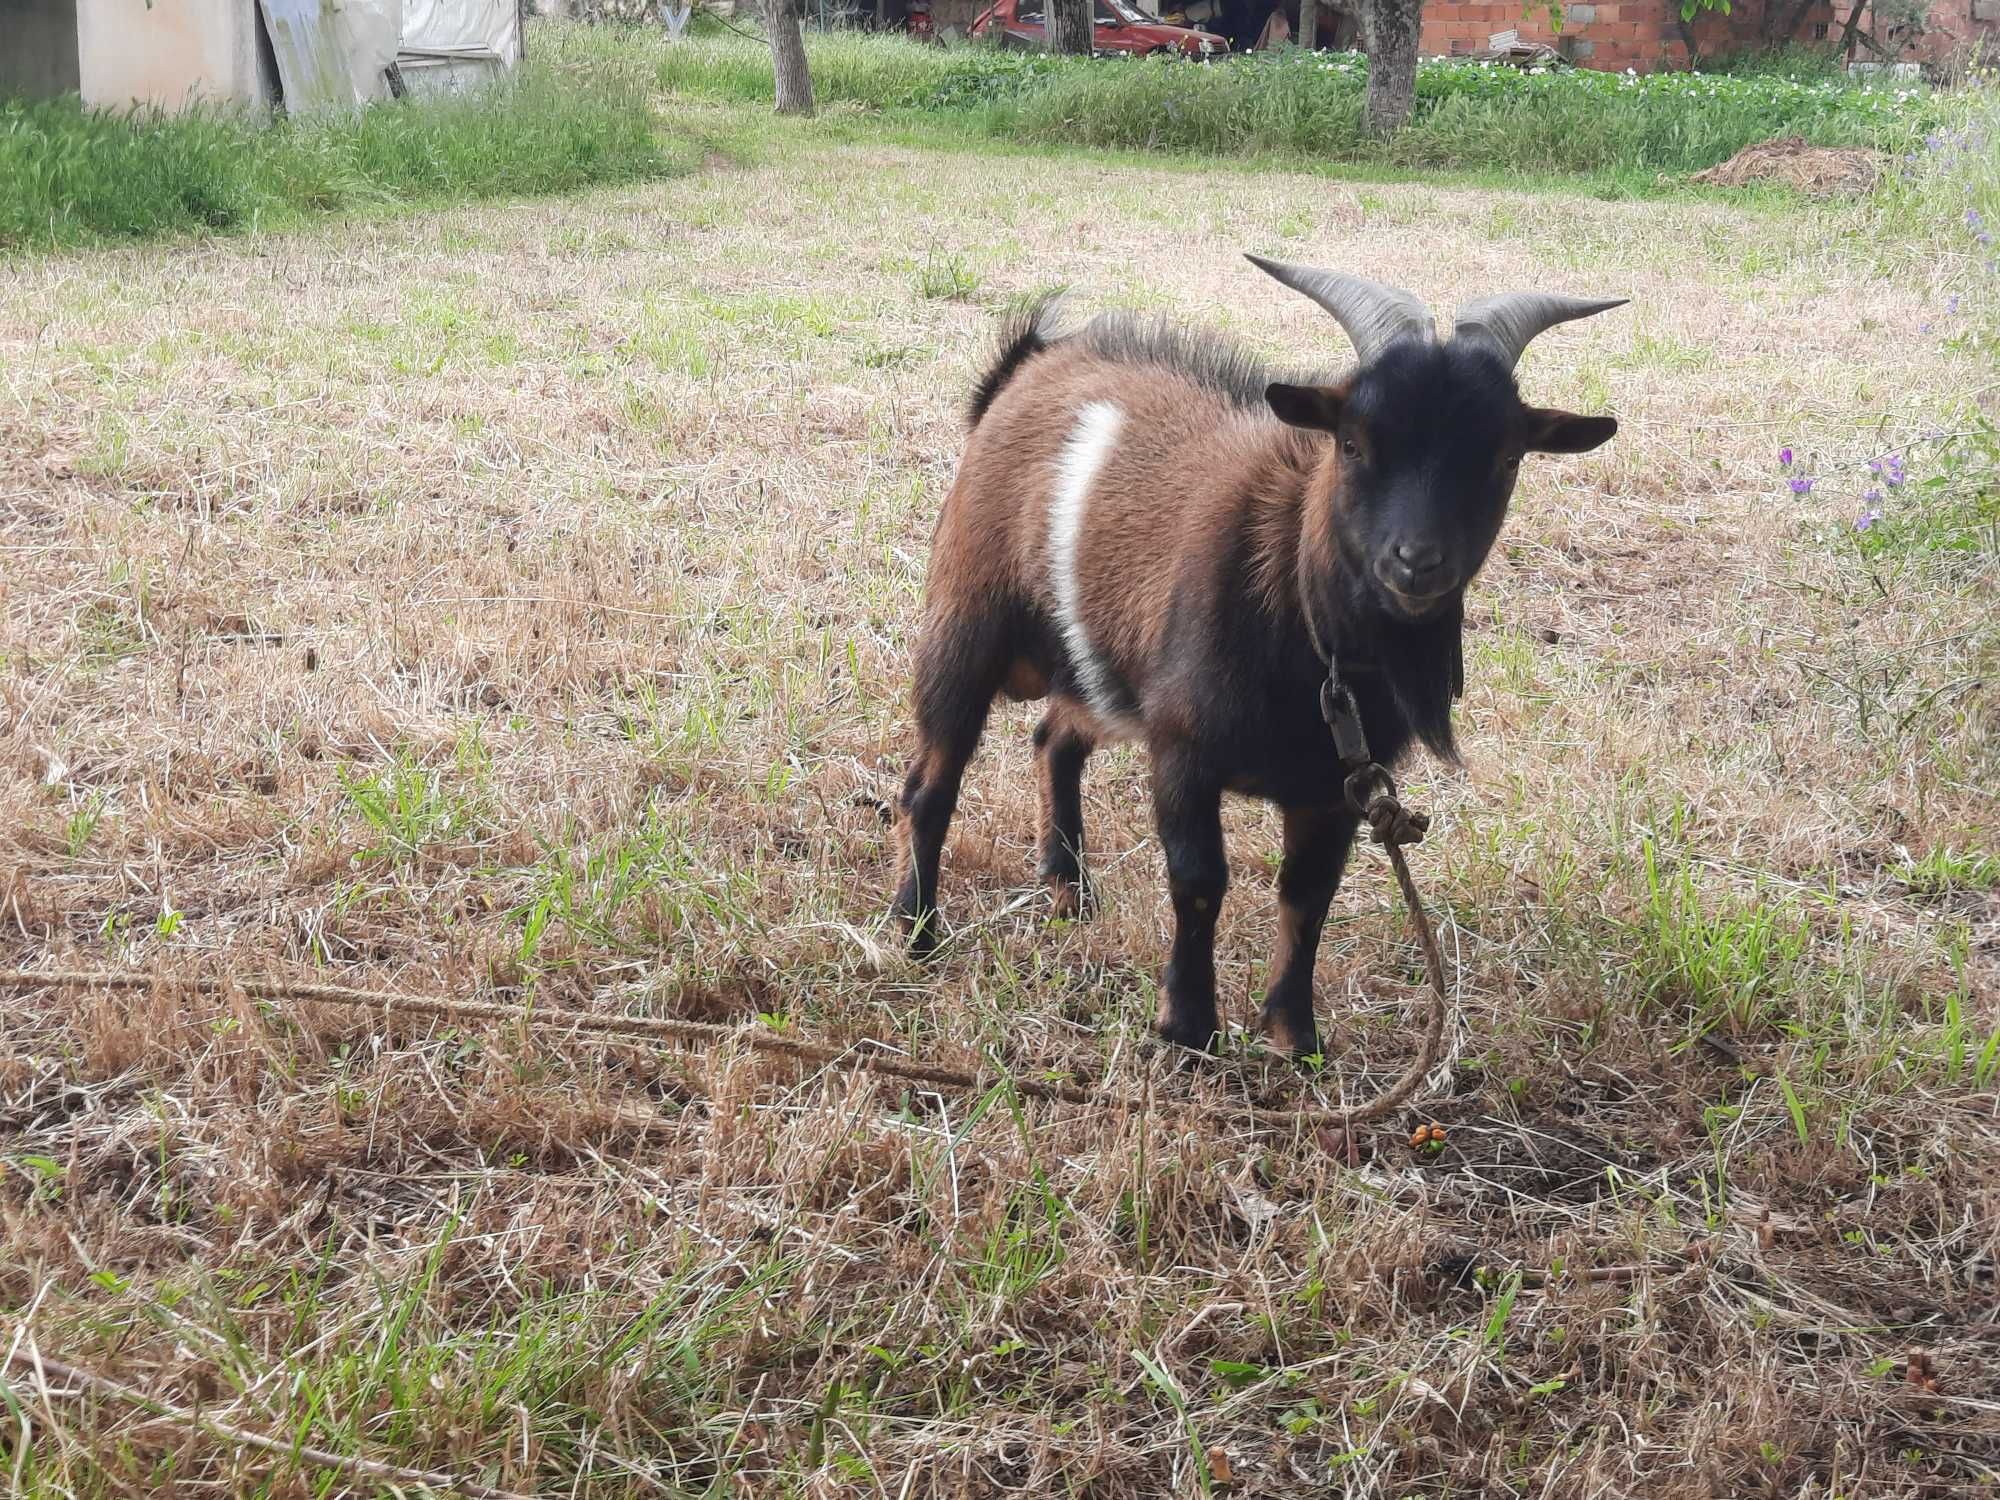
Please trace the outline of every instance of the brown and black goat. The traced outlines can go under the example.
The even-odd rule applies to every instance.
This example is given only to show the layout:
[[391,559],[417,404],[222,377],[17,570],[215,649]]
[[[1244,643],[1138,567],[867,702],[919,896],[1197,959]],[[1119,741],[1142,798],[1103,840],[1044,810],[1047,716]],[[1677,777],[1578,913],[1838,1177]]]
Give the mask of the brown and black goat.
[[971,435],[934,538],[913,691],[919,746],[901,797],[904,843],[894,909],[919,953],[936,945],[939,855],[993,698],[1054,699],[1035,733],[1041,797],[1040,863],[1060,913],[1077,912],[1084,898],[1080,775],[1095,746],[1134,739],[1149,748],[1155,821],[1166,861],[1176,928],[1156,1025],[1169,1040],[1201,1048],[1218,1032],[1212,941],[1228,878],[1219,807],[1225,791],[1267,799],[1283,810],[1278,937],[1261,1023],[1272,1043],[1303,1054],[1318,1050],[1311,982],[1322,927],[1357,830],[1318,695],[1332,667],[1350,684],[1373,756],[1390,765],[1416,740],[1453,759],[1451,704],[1460,691],[1463,594],[1496,541],[1525,452],[1582,453],[1609,440],[1617,421],[1523,405],[1512,372],[1527,342],[1554,324],[1621,305],[1540,294],[1504,294],[1460,307],[1447,340],[1417,297],[1355,277],[1250,258],[1334,316],[1356,348],[1359,367],[1329,382],[1273,382],[1247,354],[1218,340],[1109,316],[1058,337],[1044,308],[1015,326],[974,394]]

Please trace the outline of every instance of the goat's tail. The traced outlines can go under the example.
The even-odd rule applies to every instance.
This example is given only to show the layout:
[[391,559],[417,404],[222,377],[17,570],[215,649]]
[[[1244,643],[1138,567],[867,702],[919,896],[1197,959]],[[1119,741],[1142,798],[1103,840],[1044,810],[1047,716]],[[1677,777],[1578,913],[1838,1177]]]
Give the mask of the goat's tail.
[[1054,293],[1040,298],[1023,311],[1009,318],[1002,328],[998,352],[975,387],[969,410],[969,426],[976,427],[1005,387],[1028,360],[1049,347],[1061,337],[1056,328],[1063,309],[1062,293]]

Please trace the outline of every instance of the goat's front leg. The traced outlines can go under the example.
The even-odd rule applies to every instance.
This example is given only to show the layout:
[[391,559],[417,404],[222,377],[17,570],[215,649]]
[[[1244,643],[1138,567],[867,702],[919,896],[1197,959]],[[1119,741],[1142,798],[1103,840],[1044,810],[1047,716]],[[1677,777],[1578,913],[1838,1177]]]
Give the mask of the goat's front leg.
[[1229,880],[1220,816],[1220,784],[1197,770],[1186,751],[1154,752],[1154,801],[1157,830],[1164,849],[1175,918],[1174,942],[1164,979],[1156,1026],[1165,1039],[1200,1050],[1210,1046],[1219,1028],[1213,957],[1214,932]]
[[1313,1007],[1313,978],[1316,956],[1331,900],[1338,887],[1358,826],[1358,818],[1345,807],[1288,807],[1283,810],[1283,858],[1278,885],[1278,939],[1260,1025],[1271,1044],[1299,1056],[1314,1054],[1320,1047]]

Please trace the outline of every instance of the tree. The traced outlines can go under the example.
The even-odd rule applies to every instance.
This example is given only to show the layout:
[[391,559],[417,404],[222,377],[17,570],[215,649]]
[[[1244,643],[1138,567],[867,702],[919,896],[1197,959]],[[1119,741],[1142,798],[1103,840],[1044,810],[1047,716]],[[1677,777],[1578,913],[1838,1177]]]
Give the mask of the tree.
[[767,0],[767,31],[774,64],[776,109],[779,114],[810,116],[814,110],[813,91],[803,43],[801,23],[803,0]]
[[1297,35],[1297,41],[1300,48],[1306,51],[1316,50],[1318,41],[1317,24],[1318,0],[1301,0],[1300,15],[1300,23]]
[[1405,124],[1412,110],[1423,0],[1365,0],[1362,15],[1363,38],[1368,60],[1365,118],[1369,132],[1379,136],[1391,134]]
[[1048,50],[1057,53],[1087,56],[1092,52],[1094,0],[1046,0],[1046,39]]

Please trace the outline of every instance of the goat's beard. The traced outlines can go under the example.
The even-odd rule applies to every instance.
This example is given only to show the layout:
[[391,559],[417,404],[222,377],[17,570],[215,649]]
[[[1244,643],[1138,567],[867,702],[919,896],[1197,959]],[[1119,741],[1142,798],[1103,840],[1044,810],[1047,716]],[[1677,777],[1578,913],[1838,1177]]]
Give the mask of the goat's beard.
[[1347,611],[1354,624],[1340,636],[1370,644],[1373,660],[1415,738],[1443,762],[1460,764],[1451,717],[1453,704],[1463,691],[1462,639],[1464,614],[1464,589],[1455,590],[1428,618],[1414,620],[1382,599],[1369,580],[1349,574]]
[[1392,694],[1416,737],[1438,758],[1452,765],[1460,762],[1453,729],[1452,707],[1462,690],[1463,593],[1458,591],[1433,615],[1419,622],[1403,621],[1379,633],[1383,671]]

